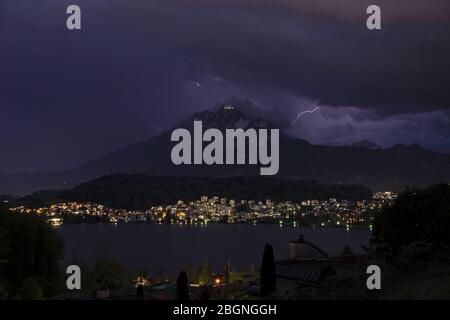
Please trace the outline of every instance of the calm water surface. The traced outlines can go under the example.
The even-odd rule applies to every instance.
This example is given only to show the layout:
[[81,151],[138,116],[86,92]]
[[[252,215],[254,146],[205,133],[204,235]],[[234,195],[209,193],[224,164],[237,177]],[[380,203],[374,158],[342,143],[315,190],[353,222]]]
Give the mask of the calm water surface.
[[97,249],[100,245],[109,247],[111,255],[121,263],[129,267],[144,269],[151,273],[163,271],[172,274],[176,273],[184,266],[189,265],[200,266],[204,259],[208,259],[215,272],[220,272],[228,259],[233,267],[239,269],[253,266],[258,267],[261,261],[264,246],[267,242],[273,246],[276,260],[287,258],[287,251],[288,241],[297,239],[300,233],[304,234],[305,239],[311,241],[333,255],[338,254],[346,243],[350,245],[355,253],[363,252],[360,247],[368,244],[371,232],[367,229],[357,229],[349,231],[342,229],[304,227],[306,228],[282,227],[270,224],[250,225],[235,225],[213,224],[205,226],[159,224],[67,224],[57,228],[65,241],[65,256],[64,263],[68,263],[75,256],[80,257],[89,263],[95,261]]

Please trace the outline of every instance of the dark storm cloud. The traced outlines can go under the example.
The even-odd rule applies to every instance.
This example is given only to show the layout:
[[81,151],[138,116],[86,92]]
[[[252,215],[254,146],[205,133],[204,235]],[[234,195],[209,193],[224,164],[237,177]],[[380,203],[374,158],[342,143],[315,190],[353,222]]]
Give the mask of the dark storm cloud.
[[178,49],[200,57],[211,68],[244,85],[276,88],[282,91],[316,100],[323,104],[335,106],[352,106],[376,109],[385,114],[436,110],[450,107],[450,91],[446,89],[450,81],[450,43],[446,40],[450,24],[450,4],[446,1],[435,1],[425,4],[418,1],[378,1],[382,9],[383,31],[368,31],[365,26],[365,9],[371,1],[323,1],[281,1],[281,5],[274,1],[166,1],[164,5],[141,1],[115,2],[111,9],[118,21],[132,19],[136,27],[144,29],[151,38],[169,42]]
[[160,126],[178,121],[191,112],[182,110],[183,103],[190,104],[190,89],[180,75],[187,73],[192,60],[173,51],[168,51],[144,41],[142,36],[132,37],[110,20],[104,21],[95,14],[95,7],[87,5],[82,12],[87,31],[69,33],[65,27],[65,10],[69,2],[56,2],[42,1],[35,7],[33,1],[2,1],[0,26],[0,117],[2,121],[0,128],[0,146],[4,151],[0,160],[0,171],[6,171],[67,168],[95,158],[130,143],[146,139],[158,132]]
[[[370,32],[365,27],[365,9],[369,1],[295,0],[195,0],[127,0],[76,0],[82,9],[83,30],[69,33],[65,27],[66,7],[74,1],[28,0],[2,0],[0,7],[0,149],[9,151],[0,157],[0,170],[62,169],[76,165],[133,142],[145,139],[176,124],[193,112],[207,109],[231,96],[255,100],[260,112],[282,127],[288,127],[298,113],[319,104],[322,111],[307,118],[292,128],[293,132],[314,142],[327,142],[329,137],[348,139],[371,135],[388,145],[388,135],[381,137],[375,132],[382,131],[385,123],[395,142],[395,129],[414,140],[418,124],[414,114],[425,115],[422,141],[436,142],[436,147],[449,144],[446,126],[426,116],[436,112],[447,120],[449,103],[450,51],[446,33],[449,28],[449,1],[436,0],[431,4],[425,1],[411,0],[377,1],[383,8],[382,31]],[[366,123],[373,124],[373,130],[364,130]],[[409,120],[399,121],[396,117]]]

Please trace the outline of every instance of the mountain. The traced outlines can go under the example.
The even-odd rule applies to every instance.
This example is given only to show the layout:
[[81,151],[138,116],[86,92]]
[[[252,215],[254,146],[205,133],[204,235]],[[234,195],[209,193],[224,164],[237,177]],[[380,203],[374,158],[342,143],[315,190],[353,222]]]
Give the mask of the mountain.
[[382,147],[378,145],[375,142],[367,140],[362,140],[360,141],[355,142],[351,145],[354,147],[360,147],[370,149],[379,149]]
[[[280,167],[277,178],[308,180],[315,180],[321,183],[334,184],[363,184],[375,190],[401,190],[406,186],[424,186],[440,182],[450,182],[450,155],[433,152],[416,145],[397,145],[387,149],[373,149],[366,146],[335,146],[313,145],[303,140],[294,138],[284,133],[280,133]],[[170,141],[171,129],[146,141],[133,144],[68,171],[60,172],[46,172],[6,174],[0,175],[0,193],[21,195],[44,189],[66,189],[102,176],[113,174],[141,174],[167,176],[214,177],[249,176],[259,175],[260,165],[218,165],[214,166],[200,165],[187,165],[177,166],[172,163],[170,157],[171,150],[175,143]],[[227,102],[212,111],[198,112],[186,121],[173,128],[184,128],[192,130],[194,120],[202,120],[204,129],[214,127],[224,130],[226,128],[274,128],[273,124],[261,117],[253,117],[242,111],[239,105],[241,102],[248,110],[249,100],[239,102],[233,99],[233,103]]]

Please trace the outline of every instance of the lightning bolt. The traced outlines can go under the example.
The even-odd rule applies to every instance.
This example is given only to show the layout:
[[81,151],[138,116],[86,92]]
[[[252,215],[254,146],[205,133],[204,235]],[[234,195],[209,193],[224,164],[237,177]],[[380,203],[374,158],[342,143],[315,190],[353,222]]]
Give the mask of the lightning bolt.
[[249,101],[251,102],[256,106],[261,109],[261,104],[255,100],[250,98]]
[[308,114],[316,112],[320,107],[318,106],[313,109],[311,110],[306,110],[301,112],[297,115],[296,119],[291,122],[291,126],[292,125],[297,122],[300,118],[302,116],[305,114]]

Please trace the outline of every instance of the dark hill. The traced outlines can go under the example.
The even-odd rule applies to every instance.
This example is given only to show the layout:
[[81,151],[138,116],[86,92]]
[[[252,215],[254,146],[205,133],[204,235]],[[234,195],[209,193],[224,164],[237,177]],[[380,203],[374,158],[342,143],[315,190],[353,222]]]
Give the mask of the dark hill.
[[58,201],[68,201],[93,202],[116,208],[137,209],[147,209],[151,206],[173,204],[179,200],[188,201],[199,200],[201,196],[216,196],[239,200],[243,199],[261,201],[268,199],[276,201],[300,201],[308,199],[326,200],[332,198],[353,200],[370,198],[372,194],[371,190],[363,186],[351,185],[347,186],[339,185],[323,185],[313,181],[288,180],[262,177],[258,176],[252,177],[208,178],[182,177],[161,177],[141,175],[128,175],[121,174],[102,177],[86,183],[81,184],[70,190],[39,192],[21,199],[20,202],[27,205],[43,205]]

